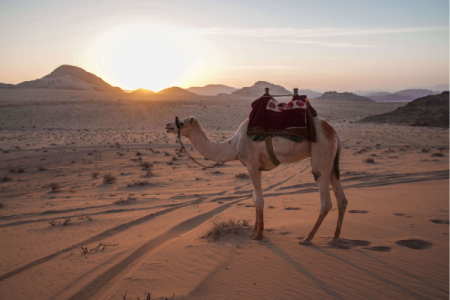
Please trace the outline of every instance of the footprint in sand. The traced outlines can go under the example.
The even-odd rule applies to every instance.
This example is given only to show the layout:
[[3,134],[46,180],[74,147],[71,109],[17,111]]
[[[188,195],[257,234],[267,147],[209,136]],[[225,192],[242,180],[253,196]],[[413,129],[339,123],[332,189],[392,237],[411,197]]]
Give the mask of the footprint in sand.
[[328,246],[332,248],[339,249],[348,249],[359,246],[368,246],[372,243],[371,242],[362,240],[355,240],[345,239],[341,239],[337,241],[334,240],[327,243]]
[[437,224],[449,224],[449,221],[447,220],[435,219],[433,219],[431,220],[430,221]]
[[285,207],[285,210],[301,210],[301,208],[297,207]]
[[364,247],[363,249],[375,251],[384,252],[390,252],[391,250],[391,248],[386,246],[375,246],[373,247]]
[[421,250],[425,249],[429,249],[432,247],[432,243],[427,242],[422,240],[416,239],[410,239],[406,240],[400,240],[396,242],[396,244],[407,247],[411,249]]
[[368,211],[366,210],[351,210],[347,212],[351,213],[368,213]]

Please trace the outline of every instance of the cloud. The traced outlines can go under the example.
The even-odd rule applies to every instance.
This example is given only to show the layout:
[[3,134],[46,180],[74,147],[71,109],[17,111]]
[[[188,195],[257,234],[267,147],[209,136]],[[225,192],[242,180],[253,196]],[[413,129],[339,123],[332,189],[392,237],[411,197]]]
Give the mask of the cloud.
[[229,66],[225,67],[226,69],[245,70],[298,70],[303,69],[305,68],[301,68],[292,66],[277,66],[267,65],[264,65],[260,66]]
[[400,28],[376,28],[366,29],[344,28],[320,28],[308,29],[286,28],[215,28],[195,29],[191,32],[203,35],[229,35],[245,37],[287,37],[291,38],[310,37],[322,37],[345,36],[362,36],[366,35],[389,34],[415,32],[447,31],[450,29],[446,26],[436,26],[434,27],[422,27]]

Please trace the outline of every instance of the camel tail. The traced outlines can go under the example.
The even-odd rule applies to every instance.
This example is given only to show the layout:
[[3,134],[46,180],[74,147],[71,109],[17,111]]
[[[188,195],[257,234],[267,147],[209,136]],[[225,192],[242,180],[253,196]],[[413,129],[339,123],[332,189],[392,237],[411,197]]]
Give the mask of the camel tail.
[[339,165],[341,149],[341,143],[338,135],[336,133],[335,137],[337,141],[338,145],[337,153],[336,154],[334,160],[332,171],[332,178],[333,176],[338,180],[340,180],[340,172]]

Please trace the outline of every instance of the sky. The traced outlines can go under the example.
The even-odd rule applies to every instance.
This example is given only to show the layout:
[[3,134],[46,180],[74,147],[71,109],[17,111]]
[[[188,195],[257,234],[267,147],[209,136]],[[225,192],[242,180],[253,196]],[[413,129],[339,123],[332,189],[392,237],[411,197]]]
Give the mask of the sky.
[[449,1],[433,0],[314,0],[280,0],[274,1],[226,0],[166,0],[162,1],[142,0],[76,0],[0,0],[0,82],[14,84],[43,77],[62,64],[75,65],[95,74],[112,85],[127,89],[147,88],[156,91],[173,86],[187,87],[211,84],[223,84],[238,88],[252,85],[260,79],[289,88],[308,88],[318,91],[395,90],[449,83]]

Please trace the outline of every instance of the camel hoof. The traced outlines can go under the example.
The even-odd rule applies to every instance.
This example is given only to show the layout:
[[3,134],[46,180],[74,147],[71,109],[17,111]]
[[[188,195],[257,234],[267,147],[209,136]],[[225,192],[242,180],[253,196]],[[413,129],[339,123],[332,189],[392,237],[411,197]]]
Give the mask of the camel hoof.
[[306,245],[310,245],[311,244],[311,240],[305,239],[303,241],[302,239],[299,243],[299,244]]
[[259,240],[263,239],[263,235],[261,234],[257,234],[253,236],[254,241],[255,240]]

